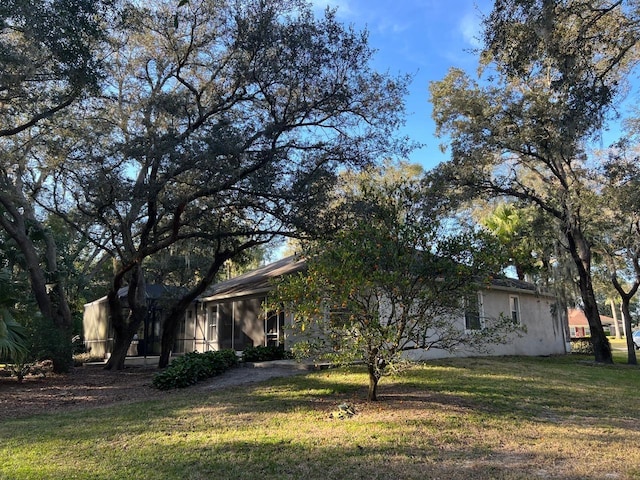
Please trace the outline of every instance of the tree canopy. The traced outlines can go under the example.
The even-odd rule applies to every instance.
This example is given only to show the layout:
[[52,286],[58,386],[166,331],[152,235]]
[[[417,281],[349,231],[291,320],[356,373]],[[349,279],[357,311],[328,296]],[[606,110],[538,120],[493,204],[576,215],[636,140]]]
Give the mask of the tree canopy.
[[477,82],[460,70],[452,69],[444,79],[431,85],[431,93],[438,133],[449,136],[452,160],[434,172],[458,187],[466,188],[481,196],[500,196],[518,199],[543,211],[557,222],[560,237],[575,266],[584,309],[589,322],[597,361],[612,362],[611,351],[600,321],[591,278],[592,250],[598,205],[593,180],[589,142],[613,112],[614,100],[623,95],[625,79],[637,62],[638,14],[632,2],[504,0],[496,2],[493,11],[484,21],[485,45],[482,55],[484,77]]
[[[323,213],[339,167],[366,165],[385,155],[403,154],[408,143],[396,141],[395,130],[402,121],[407,80],[372,70],[367,35],[340,24],[331,10],[318,19],[304,1],[245,2],[192,1],[176,10],[174,1],[141,5],[137,2],[125,2],[121,21],[108,31],[110,44],[101,94],[74,106],[73,115],[63,120],[67,130],[54,145],[64,159],[56,168],[56,181],[46,185],[48,197],[42,196],[42,205],[66,219],[117,262],[109,295],[117,341],[108,368],[122,368],[127,347],[146,311],[144,300],[145,261],[171,248],[184,249],[194,242],[207,249],[211,258],[199,282],[172,310],[163,343],[167,355],[172,345],[171,333],[187,306],[211,282],[225,261],[278,235],[314,234],[332,228],[331,221]],[[122,318],[122,306],[117,291],[127,284],[130,318]]]
[[275,306],[282,304],[295,315],[293,335],[296,340],[295,348],[300,355],[340,362],[363,361],[369,372],[369,400],[376,400],[378,380],[399,366],[405,358],[402,353],[411,350],[436,348],[451,351],[464,347],[481,351],[488,341],[501,342],[509,331],[506,319],[485,319],[485,328],[471,334],[465,332],[463,319],[465,306],[461,299],[468,295],[477,295],[478,289],[489,281],[489,276],[499,269],[499,258],[490,237],[472,233],[449,235],[438,217],[425,208],[424,194],[416,177],[403,178],[390,169],[387,176],[376,169],[360,175],[342,177],[349,181],[344,189],[353,192],[345,198],[348,217],[340,230],[329,239],[312,244],[303,253],[307,266],[307,271],[282,279],[271,297]]
[[64,371],[71,362],[70,333],[72,319],[65,293],[65,277],[58,266],[60,260],[54,239],[43,225],[36,205],[38,192],[44,184],[51,181],[51,159],[43,160],[40,155],[50,133],[55,117],[87,93],[96,92],[100,76],[100,62],[97,53],[102,37],[101,23],[106,13],[105,2],[89,0],[59,0],[46,2],[30,0],[6,0],[0,6],[0,225],[15,244],[25,262],[24,269],[29,274],[32,293],[45,321],[62,331],[61,337],[69,337],[55,348],[54,367],[57,371]]

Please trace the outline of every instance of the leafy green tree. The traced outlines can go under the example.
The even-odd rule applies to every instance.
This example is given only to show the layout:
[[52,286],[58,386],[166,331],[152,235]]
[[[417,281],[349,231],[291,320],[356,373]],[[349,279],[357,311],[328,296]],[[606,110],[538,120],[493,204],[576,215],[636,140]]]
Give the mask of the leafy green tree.
[[432,84],[431,93],[438,133],[450,137],[452,161],[441,166],[436,173],[458,188],[467,188],[480,196],[514,198],[540,209],[556,222],[561,241],[574,263],[583,307],[591,329],[596,362],[612,363],[611,349],[601,324],[592,282],[592,244],[594,240],[598,203],[587,149],[589,140],[603,127],[616,99],[622,94],[629,70],[636,64],[637,14],[632,2],[520,0],[498,0],[485,22],[482,78],[478,83],[461,71],[453,68],[443,80]]
[[45,2],[38,0],[4,0],[0,6],[0,97],[2,101],[0,112],[0,137],[10,137],[38,125],[41,121],[49,118],[70,105],[89,88],[96,88],[99,66],[93,51],[94,43],[100,36],[99,20],[103,7],[102,1],[70,0]]
[[533,217],[528,209],[518,208],[515,204],[505,203],[500,203],[489,215],[481,219],[481,224],[493,234],[509,254],[511,262],[520,280],[524,280],[527,274],[531,275],[540,271],[544,261],[539,251],[536,252],[536,245],[534,244]]
[[29,275],[32,293],[45,321],[64,333],[54,363],[55,371],[65,371],[70,364],[71,314],[65,295],[65,278],[58,267],[59,258],[54,240],[41,222],[42,218],[38,213],[34,196],[46,182],[51,181],[50,175],[52,164],[38,156],[54,117],[76,101],[87,92],[96,88],[99,75],[99,63],[94,55],[95,44],[100,40],[100,21],[103,10],[103,2],[90,0],[41,1],[37,0],[5,0],[0,5],[0,226],[9,236],[20,251]]
[[[187,307],[211,283],[227,260],[274,238],[324,230],[323,208],[340,167],[367,164],[382,155],[404,150],[405,142],[395,142],[394,131],[402,120],[407,79],[374,72],[369,64],[372,53],[365,35],[339,24],[331,11],[316,19],[306,1],[190,1],[177,8],[174,0],[146,4],[127,2],[121,25],[111,31],[113,53],[109,55],[103,97],[90,99],[72,119],[85,118],[85,128],[80,135],[61,138],[60,148],[68,152],[56,188],[67,193],[62,201],[51,195],[52,206],[73,223],[77,215],[95,222],[92,229],[81,229],[89,239],[117,261],[108,296],[116,343],[106,368],[122,369],[128,345],[146,315],[144,262],[171,248],[184,252],[194,243],[209,250],[209,263],[192,289],[170,309],[165,323],[160,364],[166,364],[178,323]],[[130,314],[125,317],[117,290],[127,285]]]
[[343,228],[330,238],[308,247],[304,253],[307,264],[306,272],[284,278],[277,286],[271,297],[274,306],[283,304],[295,314],[293,337],[298,354],[338,362],[363,361],[369,373],[368,400],[376,400],[378,382],[383,376],[392,372],[405,360],[403,353],[411,350],[437,348],[451,351],[458,348],[483,349],[488,341],[500,342],[510,330],[505,319],[486,319],[486,327],[475,334],[466,334],[463,321],[464,315],[463,297],[476,294],[479,289],[499,267],[495,255],[495,245],[489,238],[474,234],[446,235],[446,229],[438,218],[425,209],[424,196],[417,179],[402,179],[373,170],[369,175],[349,176],[357,181],[342,188],[353,192],[343,206],[350,212]]
[[620,144],[618,149],[612,153],[604,168],[603,204],[607,207],[602,209],[601,223],[601,238],[598,246],[604,257],[604,262],[611,282],[621,300],[621,308],[625,329],[629,364],[637,364],[636,354],[631,334],[632,330],[631,303],[640,286],[640,172],[635,155],[629,156],[624,144]]

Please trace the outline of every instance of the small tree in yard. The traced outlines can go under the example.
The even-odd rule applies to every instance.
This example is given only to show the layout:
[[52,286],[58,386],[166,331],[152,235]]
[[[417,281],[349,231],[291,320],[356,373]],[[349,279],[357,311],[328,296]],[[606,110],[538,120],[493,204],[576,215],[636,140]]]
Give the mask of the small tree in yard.
[[506,319],[487,320],[485,328],[471,334],[465,333],[464,325],[456,320],[464,318],[464,305],[461,299],[476,292],[478,286],[489,280],[489,274],[497,269],[496,256],[487,253],[495,250],[487,247],[488,239],[472,233],[444,236],[441,221],[424,208],[424,198],[417,181],[379,176],[376,182],[373,176],[361,176],[349,202],[348,225],[331,239],[306,248],[307,270],[297,275],[284,278],[271,295],[273,303],[283,304],[295,314],[294,333],[296,340],[294,351],[297,355],[343,363],[363,361],[369,373],[368,401],[376,401],[378,383],[382,376],[393,373],[404,361],[403,351],[436,348],[450,351],[463,347],[481,350],[489,341],[500,342],[511,329]]

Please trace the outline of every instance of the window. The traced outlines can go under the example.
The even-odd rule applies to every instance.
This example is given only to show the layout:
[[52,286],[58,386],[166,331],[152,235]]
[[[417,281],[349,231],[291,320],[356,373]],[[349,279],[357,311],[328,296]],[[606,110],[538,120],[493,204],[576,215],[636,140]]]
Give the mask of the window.
[[217,331],[218,313],[217,304],[208,308],[207,312],[208,316],[207,321],[208,328],[207,333],[207,340],[210,342],[217,342],[218,338],[217,335]]
[[513,324],[519,325],[521,321],[519,299],[519,297],[515,296],[510,296],[509,298],[511,317]]
[[483,295],[479,292],[475,295],[471,295],[464,299],[465,315],[465,330],[470,331],[479,330],[483,328],[482,296]]

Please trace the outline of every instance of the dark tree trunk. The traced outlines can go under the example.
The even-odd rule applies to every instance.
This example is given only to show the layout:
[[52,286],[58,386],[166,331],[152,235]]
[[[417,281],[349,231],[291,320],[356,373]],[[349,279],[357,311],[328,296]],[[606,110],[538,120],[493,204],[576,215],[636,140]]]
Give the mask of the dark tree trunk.
[[368,367],[369,381],[367,399],[369,401],[378,401],[377,394],[377,389],[380,378],[379,374],[376,370],[375,365],[370,364]]
[[[51,351],[54,372],[60,373],[67,372],[72,363],[72,349],[71,345],[72,331],[72,316],[67,300],[64,285],[64,280],[57,268],[57,254],[56,245],[50,234],[42,228],[31,211],[29,206],[23,207],[25,213],[21,214],[15,205],[0,198],[0,201],[7,211],[8,216],[0,216],[0,225],[16,243],[24,257],[32,291],[38,307],[45,321],[51,324],[56,330],[55,338],[48,342],[47,347]],[[45,248],[44,260],[40,255],[27,231],[26,224],[28,220],[44,236]]]
[[192,295],[193,290],[180,299],[171,309],[163,321],[163,325],[161,343],[161,350],[158,367],[163,369],[169,365],[170,357],[179,327],[181,321],[184,321],[184,316],[187,309],[192,302],[201,292],[196,293]]
[[161,346],[161,351],[158,368],[165,368],[169,363],[171,351],[175,342],[180,322],[184,320],[185,311],[196,298],[205,291],[208,286],[212,283],[224,263],[242,251],[258,244],[255,242],[249,242],[240,249],[232,251],[227,250],[216,252],[212,263],[206,273],[196,286],[178,301],[171,309],[169,313],[164,320],[163,324]]
[[630,303],[632,296],[628,295],[624,295],[622,298],[622,305],[623,319],[625,327],[626,337],[626,341],[628,356],[628,364],[632,365],[636,365],[638,364],[635,350],[635,346],[633,341],[631,320],[630,307]]
[[118,291],[122,283],[122,276],[117,275],[111,290],[108,294],[108,303],[112,326],[114,330],[114,345],[110,357],[105,366],[106,370],[124,370],[127,352],[135,334],[143,323],[147,313],[146,294],[143,272],[141,266],[136,266],[132,272],[132,280],[128,288],[127,299],[129,314],[126,318],[123,314],[122,302],[118,296]]
[[594,350],[595,361],[600,363],[612,364],[613,360],[610,344],[605,334],[601,321],[593,288],[591,273],[590,269],[591,263],[591,251],[588,243],[580,231],[577,227],[568,229],[566,234],[570,253],[577,268],[579,279],[578,283],[583,303],[583,309],[589,325],[591,333],[591,340]]
[[614,273],[612,276],[612,282],[622,301],[621,305],[626,335],[626,341],[628,356],[628,364],[637,365],[637,359],[632,334],[630,307],[631,300],[637,292],[640,285],[640,260],[637,254],[634,254],[633,262],[636,275],[636,278],[632,286],[628,292],[625,292],[618,280],[614,269]]

